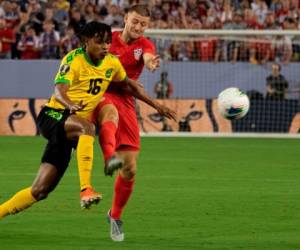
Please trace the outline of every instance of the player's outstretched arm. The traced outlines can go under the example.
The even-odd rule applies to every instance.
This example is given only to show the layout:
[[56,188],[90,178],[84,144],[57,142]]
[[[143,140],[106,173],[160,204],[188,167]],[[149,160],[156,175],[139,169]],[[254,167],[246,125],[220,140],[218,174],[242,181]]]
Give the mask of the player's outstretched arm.
[[128,91],[135,97],[146,103],[156,109],[159,113],[160,114],[167,117],[167,118],[172,119],[176,121],[176,112],[161,104],[156,101],[147,94],[141,84],[137,81],[127,78],[125,81],[125,82],[127,86],[127,91]]
[[86,106],[81,103],[79,104],[74,104],[70,99],[67,94],[68,88],[69,90],[69,85],[67,84],[56,84],[55,87],[55,99],[63,105],[68,109],[70,110],[70,113],[74,113],[77,111],[81,110]]

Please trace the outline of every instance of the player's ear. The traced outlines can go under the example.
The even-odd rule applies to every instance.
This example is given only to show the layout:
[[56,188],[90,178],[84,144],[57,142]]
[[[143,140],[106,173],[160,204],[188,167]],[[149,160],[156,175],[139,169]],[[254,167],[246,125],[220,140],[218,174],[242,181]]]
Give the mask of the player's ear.
[[128,19],[128,14],[125,14],[124,19],[124,23],[126,23]]
[[82,42],[83,47],[85,50],[88,46],[89,44],[89,40],[91,39],[84,38]]

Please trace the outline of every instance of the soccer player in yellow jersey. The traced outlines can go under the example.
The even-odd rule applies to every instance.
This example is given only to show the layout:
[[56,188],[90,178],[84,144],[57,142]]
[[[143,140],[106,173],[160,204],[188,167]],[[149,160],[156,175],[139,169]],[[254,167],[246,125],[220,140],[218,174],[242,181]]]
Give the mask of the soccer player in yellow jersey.
[[[152,99],[145,94],[143,90],[136,81],[128,79],[122,65],[116,57],[108,53],[111,42],[112,35],[110,26],[97,22],[90,22],[85,26],[80,35],[83,47],[75,50],[66,55],[62,62],[58,73],[55,79],[55,90],[50,100],[40,112],[37,121],[41,133],[48,141],[43,155],[41,161],[40,168],[32,186],[24,189],[15,194],[12,198],[0,205],[0,219],[8,215],[22,211],[38,201],[46,198],[50,192],[54,190],[62,177],[69,163],[72,150],[77,147],[77,158],[80,177],[80,184],[82,192],[81,202],[83,207],[87,207],[101,199],[101,195],[92,190],[90,182],[90,169],[92,168],[93,154],[93,145],[95,130],[94,126],[90,121],[92,112],[100,101],[103,94],[111,81],[119,81],[126,87],[132,89],[144,101],[151,105],[154,105]],[[157,106],[158,111],[170,118],[174,118],[174,112],[163,106]],[[110,169],[106,169],[106,174],[111,175],[115,169],[113,167]]]
[[[79,170],[83,172],[91,169],[93,158],[93,146],[95,130],[94,125],[87,120],[90,114],[101,99],[101,97],[112,79],[119,81],[127,80],[127,77],[122,66],[117,58],[107,53],[111,43],[111,29],[108,25],[96,22],[91,22],[85,26],[81,34],[84,47],[73,51],[66,55],[62,62],[58,73],[55,79],[55,90],[50,100],[40,112],[37,121],[41,133],[48,141],[48,142],[41,160],[41,164],[36,178],[31,187],[22,190],[14,195],[11,199],[0,205],[0,218],[10,214],[14,214],[23,210],[30,206],[36,202],[46,198],[49,193],[54,190],[64,173],[70,161],[72,149],[77,147],[77,158]],[[80,182],[82,189],[89,188],[89,184],[84,181],[90,177],[85,174],[81,174]],[[97,202],[102,198],[94,195],[92,198]]]
[[[90,120],[92,112],[98,104],[105,91],[112,80],[118,82],[127,81],[126,73],[117,57],[107,53],[111,42],[111,33],[108,35],[100,38],[98,42],[100,44],[102,39],[107,39],[105,47],[97,48],[90,44],[85,48],[80,48],[70,52],[63,58],[59,71],[56,76],[55,81],[58,90],[63,91],[67,88],[67,97],[74,103],[80,103],[84,108],[76,111],[76,115],[83,118]],[[92,165],[92,158],[81,152],[87,152],[81,148],[88,148],[92,152],[93,137],[90,136],[82,142],[80,136],[77,149],[77,154],[80,182],[80,193],[81,207],[88,208],[94,203],[98,203],[102,196],[93,190],[90,181],[90,176]],[[68,103],[64,103],[54,94],[46,106],[52,109],[64,109],[64,107],[68,107]],[[93,28],[100,24],[96,22],[91,22],[80,36],[85,36],[84,31],[93,34]],[[116,166],[113,166],[108,169],[110,175]],[[93,53],[89,48],[93,48],[98,55]],[[106,56],[102,58],[101,54]],[[82,37],[82,40],[86,39]],[[63,99],[66,100],[65,96]]]

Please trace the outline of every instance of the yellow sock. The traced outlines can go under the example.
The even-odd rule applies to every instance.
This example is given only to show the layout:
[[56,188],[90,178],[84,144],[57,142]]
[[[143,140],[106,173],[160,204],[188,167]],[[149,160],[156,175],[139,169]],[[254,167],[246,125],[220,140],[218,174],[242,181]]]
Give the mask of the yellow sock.
[[77,157],[78,167],[80,182],[80,190],[84,189],[88,187],[92,187],[91,184],[91,174],[93,163],[93,149],[94,137],[89,135],[81,135],[78,142],[77,149]]
[[10,214],[15,214],[29,207],[36,202],[36,200],[32,195],[31,191],[31,187],[24,189],[15,194],[13,197],[1,205],[0,206],[0,219]]

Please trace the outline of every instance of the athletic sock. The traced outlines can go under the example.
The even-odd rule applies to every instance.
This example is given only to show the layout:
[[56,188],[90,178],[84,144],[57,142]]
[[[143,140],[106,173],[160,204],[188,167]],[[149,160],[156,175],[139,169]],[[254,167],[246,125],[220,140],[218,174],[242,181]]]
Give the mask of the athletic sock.
[[81,135],[79,138],[77,148],[77,158],[79,175],[80,183],[80,189],[82,190],[92,186],[91,183],[91,175],[93,163],[93,149],[94,137],[89,135]]
[[101,146],[104,158],[105,162],[115,154],[116,141],[116,137],[115,136],[117,128],[114,122],[110,121],[105,121],[101,126],[99,133],[99,143]]
[[135,180],[134,179],[134,178],[129,181],[125,179],[119,174],[116,179],[115,184],[114,194],[112,206],[111,213],[112,218],[116,219],[120,219],[122,213],[130,197],[133,190]]
[[22,211],[27,208],[29,207],[36,202],[36,200],[32,195],[31,191],[31,187],[24,189],[15,194],[13,197],[1,205],[0,206],[0,219],[10,214],[15,214]]

